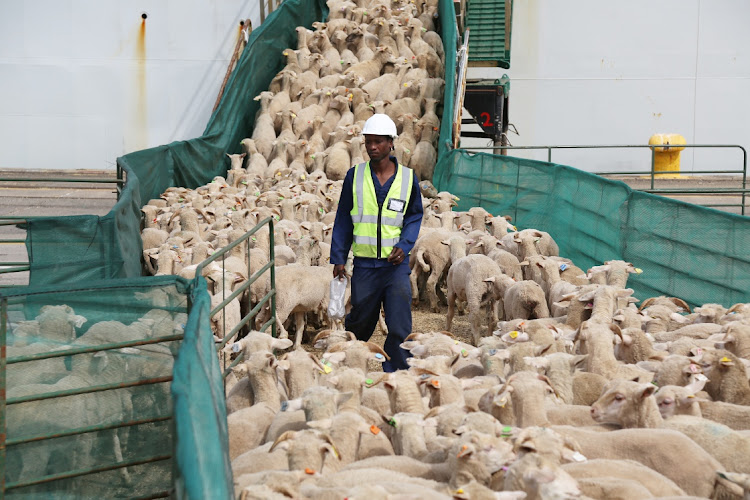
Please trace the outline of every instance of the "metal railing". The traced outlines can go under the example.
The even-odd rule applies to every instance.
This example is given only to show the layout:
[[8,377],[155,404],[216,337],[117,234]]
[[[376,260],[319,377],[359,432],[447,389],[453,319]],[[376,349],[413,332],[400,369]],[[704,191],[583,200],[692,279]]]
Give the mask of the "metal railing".
[[[276,9],[278,9],[283,2],[283,0],[259,0],[260,10],[260,23],[265,22],[266,17],[272,13]],[[267,7],[267,12],[265,11]]]
[[[81,183],[104,184],[115,184],[117,200],[120,198],[125,181],[124,171],[118,163],[115,178],[107,177],[96,177],[74,176],[60,177],[56,176],[42,177],[0,176],[0,182],[21,182],[39,184],[48,187],[50,183]],[[30,215],[8,216],[0,215],[0,229],[4,226],[16,226],[24,231],[26,222],[35,219],[44,218],[50,216],[34,216]],[[30,270],[30,261],[4,262],[0,261],[0,275],[13,273],[26,272]],[[26,238],[8,237],[0,236],[0,245],[6,244],[13,245],[25,244]],[[0,288],[7,288],[15,285],[10,285],[0,284]]]
[[458,51],[456,57],[457,64],[456,79],[456,84],[452,130],[452,143],[449,147],[456,148],[460,144],[461,124],[463,105],[466,87],[466,77],[468,65],[468,58],[470,30],[467,28],[463,35],[463,42]]
[[[649,171],[594,171],[590,173],[605,176],[639,176],[650,175],[650,189],[640,189],[647,193],[677,195],[681,194],[724,195],[737,195],[741,197],[741,204],[702,204],[708,207],[739,207],[742,215],[745,215],[746,205],[746,198],[750,191],[747,187],[747,151],[743,146],[734,144],[693,144],[655,145],[630,144],[626,145],[553,145],[531,146],[502,146],[502,149],[511,150],[547,150],[547,162],[552,163],[552,150],[591,149],[651,149],[651,165]],[[692,170],[688,172],[677,170],[655,170],[655,156],[658,148],[688,148],[703,149],[708,148],[731,149],[739,149],[742,154],[742,168],[731,170]],[[741,174],[741,187],[735,188],[655,188],[655,182],[661,175],[680,174]],[[486,147],[469,147],[460,149],[468,151],[494,150],[501,149],[496,146],[488,146]]]
[[[101,461],[88,467],[54,473],[48,472],[38,477],[20,477],[6,483],[7,453],[8,448],[48,441],[65,437],[79,436],[101,431],[116,432],[121,429],[147,424],[170,423],[174,420],[173,410],[147,418],[141,418],[137,415],[125,416],[117,421],[80,423],[37,434],[18,436],[7,436],[7,408],[14,405],[92,394],[108,391],[172,383],[173,374],[152,374],[149,378],[132,380],[127,377],[115,381],[109,380],[83,387],[66,389],[40,393],[6,398],[7,367],[20,363],[29,363],[58,358],[180,341],[184,339],[184,331],[155,338],[114,342],[92,346],[65,345],[63,349],[7,358],[6,350],[9,321],[9,296],[13,297],[13,292],[0,297],[0,500],[5,497],[5,493],[24,488],[152,463],[161,462],[173,459],[174,445],[171,452],[153,452],[111,461]],[[270,301],[270,318],[259,330],[266,331],[269,326],[276,337],[276,306],[274,236],[273,218],[268,217],[238,239],[213,254],[196,267],[196,276],[202,275],[207,266],[214,262],[221,263],[222,278],[226,269],[225,263],[227,255],[239,245],[246,245],[248,279],[231,293],[223,286],[222,302],[213,307],[210,313],[211,319],[218,314],[233,300],[246,293],[248,308],[250,303],[249,287],[266,273],[270,271],[270,289],[242,319],[239,324],[233,326],[216,347],[221,356],[222,348],[237,335],[258,313],[264,305]],[[250,254],[250,241],[254,234],[265,227],[269,230],[269,262],[255,270],[251,269]],[[175,492],[170,489],[149,494],[147,498],[162,498],[171,496]],[[241,354],[223,371],[224,378],[243,358]],[[162,309],[183,313],[185,308],[167,308]],[[191,306],[188,302],[186,312],[190,313]],[[223,326],[226,332],[226,314]]]
[[[273,337],[277,337],[276,310],[275,264],[273,217],[267,217],[258,223],[255,227],[227,246],[215,252],[209,257],[198,265],[195,272],[196,276],[202,275],[203,271],[207,265],[221,258],[222,274],[222,280],[224,279],[225,261],[227,254],[240,244],[245,244],[245,250],[248,279],[226,296],[226,287],[222,285],[222,302],[215,306],[210,313],[210,318],[212,318],[224,309],[230,302],[245,292],[246,298],[246,309],[250,309],[246,315],[227,333],[217,345],[217,350],[222,361],[223,377],[226,378],[232,368],[243,360],[242,352],[227,366],[222,350],[230,340],[234,339],[240,332],[261,310],[270,299],[270,319],[260,327],[259,331],[265,332],[267,328],[271,327]],[[264,265],[253,274],[251,274],[250,250],[250,240],[254,234],[267,225],[269,229],[269,262]],[[251,303],[249,289],[265,272],[270,270],[270,290],[258,302],[251,310],[250,308]],[[222,314],[222,331],[226,332],[226,314]]]
[[[173,458],[172,454],[160,454],[145,457],[141,456],[104,464],[100,463],[87,467],[35,477],[25,477],[6,483],[7,457],[7,448],[57,439],[64,437],[79,436],[101,431],[113,431],[142,425],[173,421],[172,413],[141,419],[125,416],[119,421],[59,429],[55,432],[23,437],[7,436],[7,410],[9,406],[73,396],[77,396],[107,391],[169,383],[173,380],[172,375],[153,377],[143,379],[118,381],[84,387],[6,398],[7,370],[8,366],[16,364],[86,354],[178,341],[184,339],[184,333],[141,340],[134,340],[97,345],[67,348],[28,355],[6,358],[6,350],[9,319],[8,306],[9,298],[3,295],[0,299],[0,499],[5,497],[6,492],[23,488],[109,471],[170,460]],[[147,498],[166,498],[172,495],[172,491],[159,491],[151,494]]]

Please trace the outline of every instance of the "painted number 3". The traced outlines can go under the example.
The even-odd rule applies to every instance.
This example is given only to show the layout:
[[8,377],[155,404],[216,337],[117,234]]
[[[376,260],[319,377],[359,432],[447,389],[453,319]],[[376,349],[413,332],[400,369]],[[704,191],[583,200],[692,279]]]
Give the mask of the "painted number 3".
[[485,127],[489,127],[493,126],[493,124],[490,120],[490,114],[486,112],[482,112],[479,117],[482,118],[482,126]]

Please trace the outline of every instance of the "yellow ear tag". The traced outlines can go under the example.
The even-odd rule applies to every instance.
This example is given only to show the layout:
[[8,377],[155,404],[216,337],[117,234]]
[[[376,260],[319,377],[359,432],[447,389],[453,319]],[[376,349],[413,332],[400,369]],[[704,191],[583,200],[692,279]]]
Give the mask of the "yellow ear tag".
[[509,336],[513,339],[516,339],[518,336],[519,332],[514,330],[514,331],[509,332]]
[[635,268],[635,272],[636,274],[640,274],[643,273],[643,270],[639,268]]
[[459,341],[457,340],[453,342],[456,344],[454,345],[458,345],[459,343]]
[[723,363],[727,362],[731,362],[731,360],[727,357],[726,356],[724,357],[719,361]]

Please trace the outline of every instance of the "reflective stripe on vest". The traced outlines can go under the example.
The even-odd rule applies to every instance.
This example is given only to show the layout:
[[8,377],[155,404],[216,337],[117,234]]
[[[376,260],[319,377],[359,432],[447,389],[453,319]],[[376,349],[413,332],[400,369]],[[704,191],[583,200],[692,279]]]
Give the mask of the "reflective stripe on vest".
[[[409,203],[413,182],[413,171],[402,165],[397,166],[396,174],[382,207],[377,206],[377,198],[368,161],[355,166],[353,189],[354,200],[351,214],[354,227],[352,250],[354,257],[387,258],[400,239],[401,229],[403,225],[404,212]],[[400,212],[388,209],[389,199],[404,201],[403,208]],[[380,248],[378,253],[378,234],[380,234]]]

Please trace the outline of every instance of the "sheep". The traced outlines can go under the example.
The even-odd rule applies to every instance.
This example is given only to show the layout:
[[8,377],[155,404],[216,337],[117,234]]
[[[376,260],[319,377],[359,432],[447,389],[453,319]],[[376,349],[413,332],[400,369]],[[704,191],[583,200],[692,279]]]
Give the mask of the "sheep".
[[286,384],[288,396],[291,399],[300,398],[303,392],[316,384],[319,371],[324,372],[325,368],[315,356],[303,350],[296,350],[289,353],[285,353],[279,360],[278,367],[284,371],[284,379]]
[[739,358],[750,359],[750,325],[742,323],[733,323],[726,326],[724,338],[719,342],[723,345],[716,347],[728,350],[729,351]]
[[552,259],[543,258],[535,264],[541,268],[543,281],[547,287],[545,291],[547,298],[547,304],[552,316],[560,316],[564,314],[564,309],[556,305],[563,297],[576,291],[576,286],[563,280],[560,278],[560,265]]
[[663,359],[667,355],[664,353],[659,353],[654,349],[652,344],[641,329],[626,329],[624,331],[614,324],[612,330],[622,342],[615,348],[616,357],[620,360],[629,364],[635,364],[641,361],[646,361],[650,359]]
[[619,363],[616,359],[612,348],[614,335],[607,325],[587,321],[582,324],[577,337],[579,341],[585,343],[586,352],[589,356],[586,360],[586,371],[598,374],[608,379],[621,378],[637,378],[643,382],[650,382],[653,378],[653,373],[646,371],[635,366]]
[[750,430],[750,407],[717,401],[709,401],[699,398],[695,395],[702,387],[703,383],[695,383],[684,387],[678,386],[661,386],[655,394],[656,401],[662,416],[665,420],[675,415],[689,415],[705,418],[727,426],[732,429],[741,431]]
[[452,264],[448,273],[447,284],[448,313],[446,320],[446,330],[450,331],[455,307],[456,299],[466,301],[473,328],[474,344],[477,345],[481,336],[480,327],[479,311],[483,305],[488,304],[488,316],[492,318],[489,323],[488,336],[492,332],[491,327],[497,320],[496,303],[505,292],[506,283],[503,279],[504,275],[497,264],[487,256],[481,255],[469,255],[459,259]]
[[[617,478],[637,481],[645,487],[650,495],[657,497],[685,496],[685,492],[673,481],[638,462],[627,460],[595,459],[582,462],[573,462],[564,464],[560,467],[578,481],[585,493],[589,486],[581,480],[605,478]],[[605,495],[599,498],[611,498]]]
[[750,470],[750,437],[745,437],[723,425],[697,417],[682,415],[663,420],[653,394],[656,390],[656,386],[623,380],[615,380],[609,383],[600,398],[591,407],[592,418],[600,423],[617,424],[624,428],[668,428],[683,432],[719,461],[730,472]]
[[503,301],[505,313],[505,318],[536,319],[549,317],[549,311],[544,293],[541,287],[534,281],[523,280],[514,283],[508,286],[503,296]]
[[574,379],[577,368],[585,362],[587,355],[575,355],[560,352],[548,354],[545,356],[527,360],[528,363],[542,368],[556,394],[564,404],[582,404],[576,402],[574,390]]
[[451,233],[444,231],[435,231],[419,236],[411,253],[409,263],[411,271],[410,279],[411,283],[413,300],[418,303],[418,290],[417,281],[421,272],[429,272],[430,274],[427,280],[427,293],[431,310],[436,313],[439,309],[438,304],[437,285],[442,275],[447,269],[450,263],[450,251],[447,245],[442,245],[441,242],[451,237]]
[[699,359],[703,372],[709,380],[706,386],[706,391],[714,400],[743,405],[750,405],[750,386],[744,364],[731,352],[724,350],[704,350]]
[[361,77],[366,81],[370,81],[380,76],[382,68],[387,62],[395,62],[393,51],[388,47],[380,45],[376,48],[373,59],[364,60],[360,58],[360,62],[350,67],[344,71],[344,75],[354,74]]
[[688,437],[677,431],[666,429],[625,429],[606,432],[601,432],[568,426],[553,426],[555,431],[573,440],[577,443],[581,453],[589,459],[609,459],[632,460],[641,463],[671,480],[688,494],[701,497],[712,497],[716,493],[726,493],[728,488],[715,477],[714,471],[723,471],[724,467],[714,458]]
[[[275,448],[287,449],[288,466],[289,470],[302,470],[323,471],[325,466],[332,463],[326,459],[329,453],[338,461],[340,456],[334,445],[330,436],[317,430],[304,430],[302,431],[288,431],[281,435],[273,444],[268,452],[273,452]],[[338,467],[334,464],[334,470]]]
[[416,145],[410,159],[408,166],[416,171],[420,180],[432,180],[434,168],[437,160],[437,150],[430,141],[419,141]]
[[527,498],[533,499],[554,498],[581,498],[581,491],[576,480],[558,466],[546,458],[535,453],[525,453],[517,460],[512,463],[505,474],[503,488],[509,490],[521,490],[527,493]]
[[356,340],[346,341],[329,347],[326,353],[323,354],[323,358],[328,362],[337,366],[340,365],[358,369],[363,373],[367,373],[367,366],[368,360],[373,360],[380,363],[391,359],[381,347],[373,343]]
[[252,406],[240,409],[228,415],[227,422],[229,437],[229,451],[230,459],[234,459],[244,452],[261,444],[275,414],[281,407],[281,402],[278,390],[276,388],[277,381],[276,372],[277,362],[275,357],[269,352],[262,351],[253,354],[244,363],[252,389],[254,397],[254,402]]
[[[92,397],[89,393],[60,399],[50,399],[10,405],[7,410],[7,433],[15,438],[29,437],[29,429],[43,429],[47,432],[55,433],[69,430],[69,421],[81,427],[112,424],[132,420],[133,409],[130,393],[118,391],[103,391]],[[29,384],[10,387],[7,394],[8,399],[93,387],[105,383],[122,382],[122,373],[125,369],[125,357],[109,352],[103,351],[95,354],[79,354],[73,357],[72,369],[70,373],[53,384]],[[19,454],[10,461],[20,463],[18,482],[45,476],[48,463],[56,455],[62,453],[71,462],[71,469],[90,467],[96,441],[92,435],[82,435],[73,447],[68,443],[23,446],[17,449]],[[102,452],[108,454],[113,461],[121,462],[123,458],[121,441],[126,442],[126,434],[122,429],[106,431],[99,439],[104,443]],[[64,326],[67,322],[69,305],[45,309],[42,313],[48,321]],[[129,485],[131,480],[127,467],[120,470],[123,482]],[[61,411],[72,420],[60,420]],[[127,353],[120,349],[114,353]]]
[[688,384],[692,380],[694,376],[702,371],[701,366],[686,356],[680,355],[671,355],[664,358],[654,366],[645,366],[641,362],[638,366],[644,366],[646,369],[653,368],[654,374],[653,382],[658,386],[672,385],[683,386]]
[[[300,348],[305,324],[304,313],[311,311],[326,310],[328,303],[329,284],[331,279],[330,270],[325,267],[307,266],[296,264],[291,264],[277,269],[276,274],[277,291],[276,308],[276,321],[280,338],[287,338],[288,334],[283,324],[291,314],[294,314],[296,323],[295,348]],[[262,324],[270,314],[269,308],[264,308],[264,315],[258,315],[258,321]]]
[[422,400],[421,393],[415,380],[408,373],[401,371],[384,374],[372,384],[383,383],[387,391],[392,413],[416,413],[424,415],[426,413],[424,403]]
[[407,336],[405,340],[400,347],[409,351],[414,357],[423,358],[442,355],[449,356],[453,356],[460,353],[464,349],[470,348],[470,345],[457,341],[451,333],[446,331],[435,332],[413,333]]
[[65,344],[74,340],[76,336],[75,329],[80,328],[88,320],[80,315],[76,315],[74,310],[70,306],[64,305],[43,305],[35,319],[39,326],[39,336],[51,342]]

